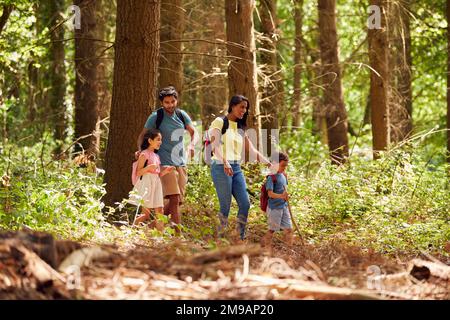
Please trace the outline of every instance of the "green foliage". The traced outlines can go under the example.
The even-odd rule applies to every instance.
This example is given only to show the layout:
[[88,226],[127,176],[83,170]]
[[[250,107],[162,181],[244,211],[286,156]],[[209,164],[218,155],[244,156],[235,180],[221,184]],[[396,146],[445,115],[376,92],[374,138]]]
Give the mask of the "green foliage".
[[78,238],[92,237],[96,229],[102,226],[105,222],[101,212],[103,204],[100,200],[105,191],[102,185],[102,176],[88,168],[78,168],[70,162],[57,162],[47,158],[39,159],[43,145],[39,143],[32,147],[19,147],[8,145],[2,152],[2,157],[5,161],[0,162],[0,172],[2,172],[4,181],[9,178],[9,183],[4,183],[1,187],[0,227],[7,229],[18,229],[25,226],[34,229],[52,232],[64,236]]
[[449,169],[446,165],[437,166],[422,160],[420,144],[416,143],[410,149],[406,148],[395,150],[376,161],[370,161],[357,155],[352,156],[346,166],[338,167],[331,165],[329,161],[323,161],[318,169],[307,176],[305,168],[294,160],[289,166],[303,170],[303,174],[291,174],[290,183],[291,205],[299,221],[300,228],[315,241],[326,239],[335,236],[344,237],[348,240],[367,247],[374,247],[382,251],[429,249],[442,252],[443,245],[450,240],[450,209],[448,205],[450,201],[449,182],[447,174]]

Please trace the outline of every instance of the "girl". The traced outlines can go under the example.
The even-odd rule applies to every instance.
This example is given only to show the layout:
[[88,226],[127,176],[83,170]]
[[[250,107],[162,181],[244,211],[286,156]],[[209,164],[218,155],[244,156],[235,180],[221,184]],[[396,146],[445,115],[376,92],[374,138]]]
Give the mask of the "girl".
[[247,134],[246,120],[248,115],[249,106],[249,102],[247,98],[240,95],[235,95],[230,101],[227,115],[223,118],[219,117],[214,120],[209,129],[209,135],[211,139],[213,154],[211,165],[211,174],[212,178],[220,204],[220,211],[219,218],[220,222],[219,231],[219,236],[222,237],[227,226],[232,196],[236,199],[239,208],[237,216],[238,218],[237,230],[241,240],[245,240],[245,234],[248,214],[250,205],[245,178],[240,166],[241,160],[241,155],[248,152],[250,156],[260,162],[270,166],[270,161],[261,154],[253,145]]
[[162,135],[158,129],[150,129],[145,135],[141,147],[141,151],[138,160],[136,173],[139,178],[132,191],[130,198],[130,203],[137,205],[142,205],[142,214],[135,218],[134,225],[149,219],[151,209],[155,209],[156,219],[151,223],[150,227],[155,227],[160,231],[162,231],[164,226],[158,216],[162,215],[163,205],[163,198],[162,187],[160,177],[172,171],[174,167],[169,166],[160,172],[160,161],[159,157],[155,152],[160,148],[162,141]]

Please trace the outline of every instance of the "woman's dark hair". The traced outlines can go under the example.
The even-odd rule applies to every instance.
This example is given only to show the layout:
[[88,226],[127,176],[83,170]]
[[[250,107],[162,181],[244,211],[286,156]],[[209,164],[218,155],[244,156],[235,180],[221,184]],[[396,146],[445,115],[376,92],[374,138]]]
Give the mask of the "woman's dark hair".
[[236,95],[232,97],[229,103],[228,113],[231,113],[232,111],[232,107],[236,105],[237,105],[243,101],[246,101],[247,103],[247,109],[242,119],[238,119],[237,121],[241,128],[245,129],[247,125],[246,123],[250,107],[249,99],[242,95]]
[[166,96],[172,96],[176,99],[178,99],[178,94],[175,88],[176,87],[170,86],[164,88],[159,91],[159,100],[162,102]]
[[141,151],[145,150],[149,147],[149,143],[148,141],[149,139],[153,140],[154,139],[159,135],[157,134],[161,134],[160,130],[156,129],[151,129],[147,131],[144,136],[143,139],[141,146]]

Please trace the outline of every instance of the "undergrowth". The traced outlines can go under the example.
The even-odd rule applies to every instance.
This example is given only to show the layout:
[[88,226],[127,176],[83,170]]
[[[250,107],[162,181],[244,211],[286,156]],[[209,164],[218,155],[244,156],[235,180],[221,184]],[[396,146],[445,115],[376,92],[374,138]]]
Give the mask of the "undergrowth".
[[[290,204],[296,220],[303,235],[309,243],[318,243],[338,238],[360,246],[386,253],[428,251],[448,255],[443,248],[450,240],[450,206],[449,167],[442,160],[443,151],[432,149],[419,139],[385,154],[376,161],[371,160],[362,152],[354,152],[346,164],[339,167],[331,165],[327,157],[326,148],[316,139],[307,135],[297,134],[283,137],[282,149],[288,152],[291,160],[288,168]],[[105,216],[101,199],[105,192],[103,181],[103,171],[92,165],[80,168],[70,160],[53,160],[45,156],[42,143],[19,147],[9,144],[1,149],[0,171],[2,175],[0,190],[0,228],[12,230],[25,227],[49,232],[64,238],[106,242],[127,241],[131,238],[151,241],[169,239],[174,232],[169,227],[162,233],[141,228],[131,229],[128,224],[131,218],[124,221],[122,227],[114,226]],[[218,203],[208,166],[192,165],[188,168],[189,180],[183,210],[183,238],[206,246],[215,247]],[[249,217],[249,232],[266,229],[266,218],[259,208],[260,187],[264,179],[263,169],[260,165],[246,164],[244,168],[252,205]],[[236,216],[237,208],[234,200],[230,215],[231,221]]]

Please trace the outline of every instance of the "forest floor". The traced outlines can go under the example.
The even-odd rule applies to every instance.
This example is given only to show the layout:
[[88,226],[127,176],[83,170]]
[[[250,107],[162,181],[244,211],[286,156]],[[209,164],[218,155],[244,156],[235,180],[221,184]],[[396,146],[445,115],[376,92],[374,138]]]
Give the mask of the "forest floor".
[[415,256],[385,255],[337,241],[319,245],[303,244],[298,238],[293,246],[289,247],[280,240],[275,240],[272,249],[260,248],[258,237],[249,235],[248,244],[219,246],[212,250],[199,243],[176,237],[170,239],[158,238],[146,239],[132,238],[112,244],[56,240],[48,234],[30,231],[0,233],[0,299],[450,299],[450,260],[443,257],[434,257],[424,253]]

